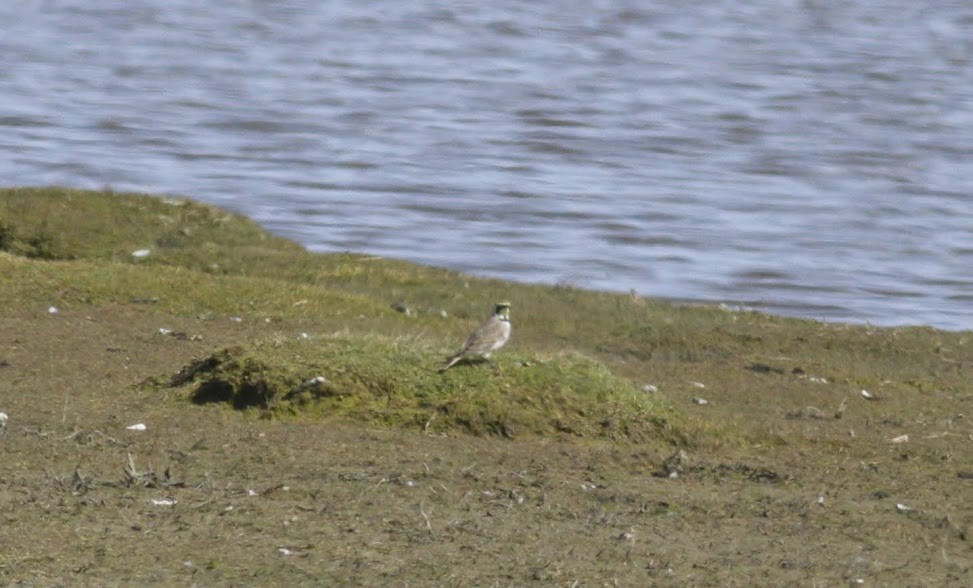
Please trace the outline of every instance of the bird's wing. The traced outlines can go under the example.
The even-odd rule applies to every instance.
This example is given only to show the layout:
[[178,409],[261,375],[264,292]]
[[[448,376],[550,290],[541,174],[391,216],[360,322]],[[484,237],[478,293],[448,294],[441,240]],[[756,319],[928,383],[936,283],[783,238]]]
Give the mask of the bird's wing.
[[467,351],[478,353],[484,353],[492,350],[496,341],[503,338],[503,330],[504,322],[494,317],[490,317],[472,334],[468,342]]

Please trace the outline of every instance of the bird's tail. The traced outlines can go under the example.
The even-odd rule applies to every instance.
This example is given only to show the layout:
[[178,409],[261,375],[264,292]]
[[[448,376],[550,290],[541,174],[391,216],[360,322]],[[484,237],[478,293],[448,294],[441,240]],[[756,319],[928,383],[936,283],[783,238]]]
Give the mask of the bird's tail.
[[458,354],[448,359],[444,365],[438,369],[438,372],[441,373],[445,371],[459,362],[463,358],[462,354]]

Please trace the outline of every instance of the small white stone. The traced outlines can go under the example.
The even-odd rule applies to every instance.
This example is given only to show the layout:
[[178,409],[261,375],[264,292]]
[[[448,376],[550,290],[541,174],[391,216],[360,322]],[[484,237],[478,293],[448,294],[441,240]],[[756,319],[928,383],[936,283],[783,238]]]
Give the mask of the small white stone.
[[281,555],[288,556],[293,554],[293,551],[290,550],[286,548],[279,548],[278,550]]
[[891,443],[897,443],[895,444],[905,443],[909,441],[909,437],[906,433],[902,435],[898,436],[891,439],[890,440]]
[[817,504],[820,506],[824,506],[825,502],[825,499],[823,495],[821,496],[819,496],[817,500]]
[[151,501],[153,505],[158,506],[174,506],[178,502],[173,499],[152,499]]
[[164,327],[158,329],[159,334],[164,335],[168,335],[172,333],[172,330]]
[[901,503],[897,503],[896,508],[897,512],[902,513],[911,512],[912,508],[906,505]]
[[649,393],[653,393],[658,392],[658,387],[654,385],[650,384],[645,384],[642,388],[643,392]]
[[147,428],[145,424],[143,423],[138,423],[126,427],[127,430],[136,431],[145,431]]
[[695,397],[694,399],[693,397],[693,402],[698,405],[704,405],[708,404],[708,400],[705,399],[700,397]]
[[140,249],[132,252],[131,255],[134,259],[141,259],[145,258],[149,256],[151,252],[149,249]]
[[874,395],[867,390],[863,389],[859,392],[863,398],[867,400],[872,400],[876,399]]
[[302,385],[302,389],[315,388],[324,384],[327,383],[327,379],[322,376],[316,376],[305,381]]
[[702,389],[707,387],[704,383],[703,383],[695,381],[691,382],[691,383],[694,387]]
[[50,306],[48,309],[48,313],[51,314],[56,314],[60,311],[59,310],[56,306]]

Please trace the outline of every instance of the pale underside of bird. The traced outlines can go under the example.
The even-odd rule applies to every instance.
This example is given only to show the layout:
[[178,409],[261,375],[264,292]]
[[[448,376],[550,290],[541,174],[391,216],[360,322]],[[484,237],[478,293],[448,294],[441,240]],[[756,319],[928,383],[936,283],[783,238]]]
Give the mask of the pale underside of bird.
[[469,337],[461,349],[448,359],[439,371],[444,371],[464,360],[479,359],[489,360],[492,353],[500,348],[508,341],[511,331],[511,326],[509,314],[510,302],[502,302],[495,305],[494,313],[483,322]]

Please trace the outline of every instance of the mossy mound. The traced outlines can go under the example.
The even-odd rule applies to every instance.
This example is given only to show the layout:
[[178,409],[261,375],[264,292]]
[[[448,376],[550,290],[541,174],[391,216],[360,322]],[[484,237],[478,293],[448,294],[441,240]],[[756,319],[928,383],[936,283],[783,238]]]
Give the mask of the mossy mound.
[[0,193],[0,250],[27,257],[54,260],[92,259],[175,265],[217,273],[248,273],[248,266],[273,267],[273,262],[304,251],[298,244],[268,234],[249,218],[184,198],[161,198],[135,194],[55,188],[8,188]]
[[211,274],[269,278],[353,290],[423,285],[430,279],[456,278],[459,273],[391,260],[355,253],[313,254],[292,241],[270,234],[249,218],[217,207],[180,197],[161,197],[144,194],[81,190],[57,187],[0,188],[0,251],[27,258],[53,260],[97,260],[153,266],[163,265],[176,266]]
[[454,431],[506,437],[555,434],[637,441],[654,439],[683,444],[690,438],[678,414],[627,380],[615,376],[601,363],[576,353],[540,359],[507,354],[497,365],[469,363],[440,374],[435,370],[442,357],[416,341],[375,336],[361,337],[341,336],[316,341],[298,340],[282,344],[227,347],[184,367],[171,379],[170,386],[185,388],[194,403],[224,402],[238,409],[254,410],[269,418],[291,415],[344,417],[358,422],[444,433]]

